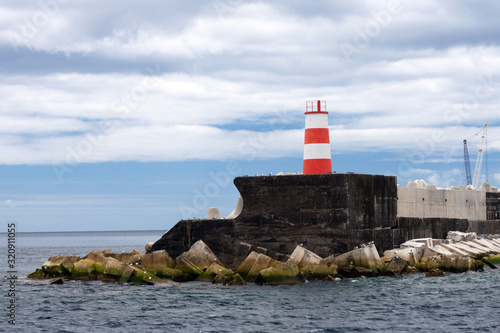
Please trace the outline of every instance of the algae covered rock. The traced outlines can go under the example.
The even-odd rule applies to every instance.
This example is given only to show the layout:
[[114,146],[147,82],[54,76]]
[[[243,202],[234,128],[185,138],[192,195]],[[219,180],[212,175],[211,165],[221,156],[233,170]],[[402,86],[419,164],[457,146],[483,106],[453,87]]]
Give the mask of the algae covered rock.
[[439,263],[438,268],[443,271],[457,273],[461,273],[470,270],[473,265],[475,261],[469,257],[452,256],[450,257],[439,257],[438,263]]
[[215,255],[212,251],[203,241],[200,240],[191,246],[190,250],[181,254],[180,256],[176,258],[176,263],[177,265],[181,264],[183,260],[184,260],[193,264],[200,268],[201,270],[206,269],[211,266],[212,263],[219,263],[219,261]]
[[282,265],[282,264],[283,263],[273,259],[266,255],[262,254],[258,254],[258,255],[246,277],[245,276],[246,281],[255,282],[261,271],[262,271],[269,268],[276,268]]
[[133,252],[127,253],[123,253],[121,257],[120,261],[124,263],[135,263],[139,261],[145,254],[144,252],[135,249],[131,251]]
[[67,256],[61,255],[52,255],[47,262],[42,265],[42,269],[48,269],[62,265],[66,270],[70,271],[75,262],[79,261],[80,260],[80,256],[74,255]]
[[104,265],[104,269],[103,274],[111,279],[113,279],[118,282],[122,283],[126,283],[128,282],[133,271],[132,267],[130,265],[120,262],[113,258],[105,258],[107,259]]
[[185,281],[190,281],[194,280],[200,276],[202,276],[214,263],[218,265],[219,261],[215,255],[211,250],[201,239],[191,246],[190,250],[181,254],[175,261],[176,263],[176,269],[181,271],[184,274],[180,277],[176,277],[175,280],[180,282]]
[[155,281],[160,280],[160,278],[153,274],[142,270],[132,266],[129,267],[132,267],[133,271],[130,277],[129,282],[133,283],[134,284],[144,284],[153,285]]
[[399,275],[403,273],[409,265],[407,261],[396,255],[395,256],[394,255],[386,268],[386,273],[393,275]]
[[226,280],[226,285],[231,285],[229,286],[236,285],[245,285],[246,283],[242,277],[237,273],[233,275],[232,275],[230,279],[227,282]]
[[282,263],[279,267],[273,267],[262,270],[259,274],[255,282],[261,284],[276,285],[293,285],[300,284],[304,282],[300,274],[300,271],[294,261],[290,259],[286,263]]
[[73,279],[78,280],[96,280],[104,275],[104,270],[106,258],[101,251],[94,250],[85,257],[74,264],[71,274]]
[[196,281],[200,281],[213,282],[214,278],[215,278],[220,275],[227,277],[231,277],[234,273],[234,272],[216,263],[212,263],[212,265],[207,269],[201,275],[196,278]]
[[174,281],[181,282],[190,281],[194,280],[199,276],[204,274],[203,270],[188,259],[181,259],[176,262],[178,263],[175,269],[181,271],[182,275],[175,278]]
[[485,257],[484,256],[483,261],[485,261],[489,264],[490,268],[491,266],[496,267],[498,265],[500,265],[500,255],[491,255],[487,257]]
[[235,272],[239,274],[244,277],[246,277],[249,273],[257,259],[259,255],[259,253],[252,251],[240,265],[236,270]]
[[300,268],[300,272],[303,277],[307,280],[331,280],[331,279],[339,276],[338,271],[338,266],[335,264],[330,264],[328,265],[308,265],[304,267]]
[[162,274],[168,270],[175,267],[175,262],[168,254],[165,250],[157,251],[143,255],[140,260],[140,262],[145,270],[150,271],[158,275]]
[[422,258],[420,262],[415,265],[416,268],[420,271],[426,272],[430,271],[434,269],[438,269],[440,260],[440,256],[429,256],[431,257],[426,257]]
[[436,256],[426,257],[422,258],[420,263],[416,264],[415,267],[421,271],[427,272],[434,269],[438,269],[442,271],[456,273],[460,273],[472,270],[482,269],[482,266],[473,259],[467,256],[466,257],[457,255],[447,256],[442,256],[438,255]]
[[433,268],[426,273],[425,277],[445,277],[444,272],[437,268]]
[[342,264],[338,266],[338,275],[339,273],[342,277],[349,278],[356,278],[364,276],[367,277],[374,277],[379,276],[379,273],[367,268],[352,265],[348,265]]

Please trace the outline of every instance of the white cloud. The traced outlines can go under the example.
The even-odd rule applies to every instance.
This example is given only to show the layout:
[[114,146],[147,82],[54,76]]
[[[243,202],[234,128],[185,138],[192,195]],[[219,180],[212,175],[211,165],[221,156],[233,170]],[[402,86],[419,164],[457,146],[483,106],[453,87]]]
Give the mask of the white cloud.
[[499,183],[500,185],[500,173],[496,173],[494,176],[494,178],[498,185]]
[[[357,30],[373,19],[373,13],[385,9],[385,5],[364,1],[363,6],[319,1],[306,7],[298,2],[280,1],[265,3],[256,1],[228,2],[230,11],[218,12],[214,2],[194,1],[188,5],[172,2],[158,8],[157,3],[145,1],[140,6],[132,2],[88,2],[84,4],[72,2],[59,8],[29,42],[33,50],[5,59],[5,74],[0,77],[0,164],[64,163],[71,151],[85,148],[88,135],[99,135],[99,144],[92,144],[82,162],[134,160],[228,159],[247,154],[241,148],[265,132],[274,139],[249,149],[259,157],[301,156],[303,111],[305,100],[321,98],[328,101],[333,147],[336,152],[395,152],[411,160],[416,154],[418,161],[456,160],[461,154],[461,143],[486,122],[490,123],[489,150],[500,151],[499,104],[500,46],[493,42],[483,43],[490,35],[475,32],[483,29],[483,16],[494,18],[488,25],[498,25],[491,11],[471,7],[466,3],[428,1],[405,3],[402,13],[392,16],[391,22],[347,63],[339,47],[340,42],[351,41]],[[42,9],[37,3],[0,8],[0,23],[0,47],[10,48],[9,34],[18,33],[24,17],[31,17]],[[275,117],[288,120],[289,126],[276,129],[268,124]],[[476,38],[462,39],[463,23]],[[98,131],[111,120],[115,125],[100,135]],[[469,148],[473,158],[477,143],[472,140]],[[433,25],[435,17],[428,13],[435,13],[443,25]]]
[[11,207],[9,208],[14,208],[15,206],[10,199],[5,201],[2,203],[6,206]]

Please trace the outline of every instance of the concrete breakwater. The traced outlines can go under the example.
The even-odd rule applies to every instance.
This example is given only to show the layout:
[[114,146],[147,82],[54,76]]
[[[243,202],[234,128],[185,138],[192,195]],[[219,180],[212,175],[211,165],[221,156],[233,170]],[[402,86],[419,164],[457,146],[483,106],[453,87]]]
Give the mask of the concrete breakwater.
[[165,250],[175,257],[186,251],[198,240],[202,240],[216,253],[223,264],[237,267],[253,251],[264,254],[276,260],[281,260],[288,254],[292,253],[298,244],[323,257],[345,253],[372,241],[381,254],[409,240],[417,238],[445,239],[449,231],[474,232],[481,234],[500,234],[500,194],[496,188],[483,185],[479,191],[464,187],[441,189],[421,181],[411,182],[406,189],[397,185],[395,176],[348,174],[303,175],[283,175],[255,177],[236,177],[234,183],[240,193],[237,208],[229,217],[223,218],[211,212],[207,219],[181,220],[152,246],[152,251]]
[[[478,238],[475,233],[450,232],[446,240],[426,239],[416,239],[403,243],[399,248],[386,251],[381,258],[374,244],[370,243],[338,256],[330,255],[324,258],[301,246],[297,246],[292,253],[281,260],[276,260],[264,254],[252,251],[238,267],[227,268],[203,241],[197,241],[191,248],[174,259],[164,250],[147,253],[135,250],[130,253],[115,254],[110,251],[93,251],[83,258],[76,256],[53,256],[37,270],[27,277],[33,279],[48,279],[51,284],[60,284],[67,280],[98,280],[107,282],[172,286],[179,282],[194,281],[217,283],[228,285],[242,285],[248,282],[273,285],[286,285],[299,284],[309,280],[325,280],[338,281],[342,279],[363,276],[398,275],[410,273],[426,272],[427,276],[443,276],[445,272],[461,272],[483,270],[484,266],[495,269],[500,263],[500,238],[494,239]],[[148,243],[147,250],[152,245]]]

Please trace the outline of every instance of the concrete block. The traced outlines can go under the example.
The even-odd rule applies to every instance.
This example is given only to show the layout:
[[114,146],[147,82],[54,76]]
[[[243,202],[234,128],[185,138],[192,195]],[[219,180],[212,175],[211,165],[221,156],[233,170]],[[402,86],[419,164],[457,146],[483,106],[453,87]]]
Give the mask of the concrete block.
[[471,241],[478,244],[479,244],[489,249],[495,253],[496,254],[500,254],[500,246],[495,245],[494,243],[488,240],[484,239],[478,239],[476,240]]
[[485,254],[484,252],[471,247],[461,242],[451,245],[461,250],[466,253],[470,256],[476,256]]
[[185,252],[175,259],[178,266],[185,258],[188,262],[192,262],[195,265],[202,269],[210,267],[213,262],[217,263],[219,262],[217,258],[210,248],[202,241],[200,240],[191,246],[189,251]]
[[469,256],[469,254],[461,249],[456,247],[455,248],[455,244],[442,244],[441,246],[451,252],[460,256]]
[[467,233],[456,231],[449,231],[447,237],[447,239],[451,240],[455,242],[467,241],[471,241],[477,239],[477,236],[475,232]]
[[425,257],[430,257],[438,255],[447,256],[447,257],[452,256],[455,254],[453,253],[444,247],[440,245],[436,245],[433,247],[429,247],[426,251]]
[[479,244],[473,241],[468,241],[464,242],[461,242],[461,243],[471,247],[472,248],[476,249],[486,254],[492,254],[496,251],[494,251],[485,246],[481,244]]
[[300,246],[297,246],[290,257],[295,263],[299,268],[299,269],[309,265],[319,265],[322,259],[321,257],[310,251]]
[[246,277],[257,259],[259,255],[259,253],[252,251],[236,270],[235,272],[240,274],[241,276]]
[[420,260],[424,255],[428,247],[425,243],[417,242],[413,241],[409,241],[402,244],[401,243],[401,248],[404,249],[413,249],[412,253],[414,254],[415,260],[417,262],[421,261]]
[[383,258],[381,258],[381,260],[387,263],[388,262],[392,262],[395,257],[398,257],[402,259],[407,262],[410,266],[413,266],[420,261],[420,258],[418,254],[417,255],[417,250],[413,248],[407,248],[403,249],[394,249],[385,251],[384,254]]
[[252,266],[246,278],[247,281],[251,281],[252,282],[256,280],[260,272],[265,269],[273,267],[279,267],[282,263],[271,258],[263,254],[259,254]]
[[494,239],[490,240],[491,243],[495,245],[500,246],[500,239]]
[[382,264],[380,257],[377,250],[373,244],[370,244],[341,255],[334,258],[337,265],[353,265],[362,267],[374,270]]

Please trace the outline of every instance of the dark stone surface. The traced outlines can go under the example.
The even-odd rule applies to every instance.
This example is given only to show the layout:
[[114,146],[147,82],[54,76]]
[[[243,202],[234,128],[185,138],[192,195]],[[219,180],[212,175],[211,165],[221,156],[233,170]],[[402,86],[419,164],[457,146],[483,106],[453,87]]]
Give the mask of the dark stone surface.
[[489,220],[485,221],[469,221],[469,226],[468,231],[471,232],[475,232],[479,234],[485,235],[500,234],[500,220]]
[[444,239],[447,237],[448,231],[456,231],[467,232],[469,227],[469,221],[465,219],[429,218],[416,218],[398,217],[398,227],[395,232],[400,236],[396,245],[401,244],[401,240],[405,241],[407,240],[419,238],[425,238]]
[[188,251],[193,244],[199,240],[203,240],[210,248],[218,258],[218,259],[227,264],[229,260],[233,257],[234,245],[234,232],[235,220],[222,220],[216,219],[214,220],[183,220],[179,222],[171,229],[159,240],[152,246],[151,252],[164,249],[172,258],[176,258],[184,252]]
[[[396,227],[397,191],[395,177],[351,174],[331,174],[327,175],[302,175],[255,177],[236,177],[234,182],[243,198],[244,206],[242,213],[234,220],[182,220],[154,244],[151,251],[165,249],[173,258],[188,250],[193,243],[200,239],[206,243],[225,265],[236,265],[245,258],[249,250],[241,248],[240,243],[246,243],[254,247],[260,247],[275,259],[281,259],[290,254],[300,244],[323,257],[346,252],[363,243],[374,241],[378,249],[383,250],[393,248],[392,229]],[[231,261],[236,256],[236,262]]]
[[[329,174],[325,175],[301,175],[246,177],[235,178],[234,183],[242,196],[244,204],[242,213],[235,220],[182,220],[153,245],[151,251],[164,249],[174,258],[186,251],[198,240],[203,240],[212,250],[223,264],[229,268],[238,266],[251,251],[263,253],[277,260],[285,260],[299,244],[322,257],[348,252],[356,246],[373,241],[380,253],[395,247],[409,239],[430,237],[435,238],[446,238],[448,231],[475,231],[479,233],[500,233],[500,224],[498,220],[471,222],[465,219],[425,218],[397,218],[397,192],[396,177],[388,176],[352,174]],[[492,193],[488,197],[488,211],[497,212],[500,204],[500,194]]]
[[487,213],[487,220],[495,220],[500,221],[500,193],[492,193],[488,192],[486,193]]

